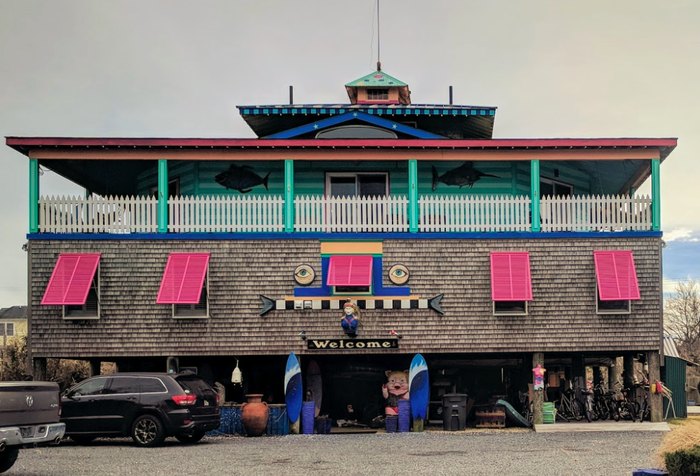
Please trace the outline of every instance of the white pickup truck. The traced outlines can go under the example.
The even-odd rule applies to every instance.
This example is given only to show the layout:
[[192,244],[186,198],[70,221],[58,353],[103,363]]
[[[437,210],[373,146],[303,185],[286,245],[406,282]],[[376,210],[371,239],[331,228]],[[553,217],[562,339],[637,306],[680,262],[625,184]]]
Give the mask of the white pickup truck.
[[60,416],[60,401],[58,384],[53,382],[0,382],[0,473],[7,471],[16,461],[20,448],[52,444],[58,444],[65,433],[65,424],[59,422]]

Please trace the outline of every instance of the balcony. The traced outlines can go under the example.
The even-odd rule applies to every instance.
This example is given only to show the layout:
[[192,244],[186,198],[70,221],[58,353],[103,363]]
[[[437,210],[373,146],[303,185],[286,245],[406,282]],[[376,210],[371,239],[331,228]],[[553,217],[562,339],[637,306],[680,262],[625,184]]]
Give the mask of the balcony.
[[[162,227],[169,233],[235,233],[276,232],[357,233],[407,233],[414,231],[425,233],[516,232],[568,232],[652,231],[652,198],[647,196],[605,195],[584,195],[565,197],[541,197],[539,204],[539,227],[532,225],[532,205],[530,196],[462,195],[420,195],[417,202],[416,226],[412,230],[409,199],[405,196],[351,197],[294,196],[293,214],[285,213],[286,205],[283,195],[174,196],[167,200],[167,227]],[[145,196],[123,197],[41,197],[38,204],[39,233],[83,233],[92,234],[156,233],[162,231],[158,221],[159,203],[157,198]],[[286,227],[285,216],[293,216],[293,226]]]

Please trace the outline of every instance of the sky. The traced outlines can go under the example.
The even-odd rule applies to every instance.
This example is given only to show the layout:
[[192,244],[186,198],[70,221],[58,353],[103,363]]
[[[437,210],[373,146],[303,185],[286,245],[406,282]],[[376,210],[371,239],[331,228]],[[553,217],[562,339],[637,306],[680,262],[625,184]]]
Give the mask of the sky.
[[[292,84],[296,103],[347,103],[343,85],[374,70],[377,57],[376,0],[345,2],[334,0],[119,0],[0,0],[0,136],[114,137],[255,137],[236,111],[236,104],[285,104]],[[700,27],[700,2],[696,0],[598,0],[576,1],[554,0],[380,0],[382,70],[410,85],[414,103],[448,103],[448,86],[453,85],[455,104],[497,106],[494,138],[678,137],[678,147],[661,166],[662,226],[664,233],[664,287],[668,292],[678,280],[700,279],[700,186]],[[27,304],[27,256],[22,249],[28,229],[28,158],[0,144],[0,264],[0,307]],[[41,195],[80,194],[80,190],[46,169],[40,179]]]

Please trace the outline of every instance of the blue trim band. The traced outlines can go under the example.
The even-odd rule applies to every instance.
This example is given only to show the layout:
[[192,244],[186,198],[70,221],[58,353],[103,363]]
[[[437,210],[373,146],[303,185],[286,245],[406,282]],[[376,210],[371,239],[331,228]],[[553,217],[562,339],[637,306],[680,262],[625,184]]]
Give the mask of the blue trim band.
[[252,240],[383,240],[391,239],[424,240],[451,239],[557,239],[580,238],[596,239],[623,238],[659,238],[663,237],[663,232],[652,231],[632,232],[522,232],[442,233],[327,233],[315,232],[293,233],[254,232],[248,233],[169,233],[165,234],[153,233],[107,234],[67,233],[30,233],[26,235],[27,240],[46,241],[86,240],[93,241],[146,240]]

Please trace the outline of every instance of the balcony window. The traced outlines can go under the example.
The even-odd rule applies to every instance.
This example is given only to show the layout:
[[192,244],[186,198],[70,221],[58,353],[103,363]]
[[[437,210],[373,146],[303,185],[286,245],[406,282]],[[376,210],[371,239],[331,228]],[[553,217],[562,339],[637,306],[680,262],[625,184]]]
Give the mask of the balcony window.
[[328,173],[326,176],[326,194],[331,197],[348,196],[360,196],[364,197],[373,196],[387,196],[389,188],[388,185],[388,173]]
[[559,197],[567,197],[573,195],[573,186],[569,184],[555,180],[546,178],[541,178],[540,183],[540,196]]

